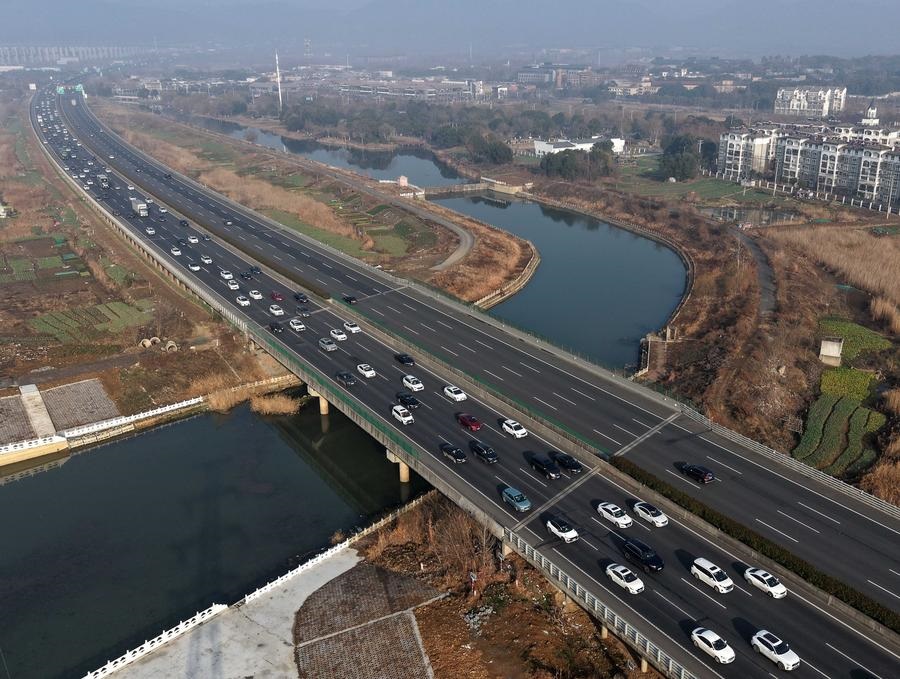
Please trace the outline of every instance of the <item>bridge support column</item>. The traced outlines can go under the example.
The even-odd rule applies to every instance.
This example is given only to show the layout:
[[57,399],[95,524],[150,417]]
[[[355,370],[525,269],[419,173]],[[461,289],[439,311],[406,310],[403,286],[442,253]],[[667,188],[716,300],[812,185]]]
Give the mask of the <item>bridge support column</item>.
[[640,673],[645,674],[649,671],[649,667],[648,662],[646,658],[642,657],[641,659],[640,666]]
[[388,449],[386,449],[386,457],[391,462],[399,465],[399,479],[401,483],[406,484],[410,483],[410,467]]
[[310,396],[318,398],[319,404],[320,415],[325,416],[329,415],[329,404],[326,398],[311,388],[308,387],[307,391]]
[[606,625],[601,625],[601,639],[607,639],[609,635],[609,631]]

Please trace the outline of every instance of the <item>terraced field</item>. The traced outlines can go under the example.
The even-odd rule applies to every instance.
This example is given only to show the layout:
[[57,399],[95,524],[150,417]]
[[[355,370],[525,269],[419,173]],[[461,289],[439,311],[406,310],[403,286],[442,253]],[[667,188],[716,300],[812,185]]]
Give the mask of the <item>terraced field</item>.
[[148,304],[149,300],[141,300],[134,306],[118,301],[93,306],[46,313],[29,321],[31,328],[39,333],[53,336],[62,343],[70,343],[89,342],[95,340],[104,334],[117,333],[131,327],[137,327],[149,323],[152,319]]

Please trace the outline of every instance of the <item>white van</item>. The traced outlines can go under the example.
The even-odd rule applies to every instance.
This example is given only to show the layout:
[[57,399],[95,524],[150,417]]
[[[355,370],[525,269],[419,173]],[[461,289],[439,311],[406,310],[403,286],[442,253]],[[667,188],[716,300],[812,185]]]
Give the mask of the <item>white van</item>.
[[693,576],[697,579],[711,587],[720,593],[726,593],[732,591],[734,587],[734,583],[723,570],[705,558],[696,558],[693,563],[690,570]]

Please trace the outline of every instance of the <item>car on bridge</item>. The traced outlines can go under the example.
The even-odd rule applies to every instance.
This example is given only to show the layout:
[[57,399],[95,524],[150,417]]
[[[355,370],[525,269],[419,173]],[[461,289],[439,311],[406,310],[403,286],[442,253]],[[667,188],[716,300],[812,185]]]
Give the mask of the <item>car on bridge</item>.
[[245,280],[252,280],[252,275],[249,271],[245,271],[240,273],[240,277]]
[[440,449],[444,457],[454,464],[463,463],[467,461],[467,457],[464,451],[457,446],[447,443],[440,443]]
[[736,656],[734,650],[717,634],[711,630],[701,627],[697,627],[691,633],[691,638],[694,645],[708,655],[721,664],[727,664],[733,662]]
[[526,437],[528,433],[524,426],[512,419],[505,419],[502,423],[502,429],[507,433],[515,438],[521,438]]
[[305,304],[309,302],[309,298],[305,293],[299,292],[295,292],[293,296],[294,300],[302,304]]
[[198,244],[199,242],[199,238],[195,235],[192,234],[187,237],[188,243],[193,244]]
[[[189,222],[185,219],[180,219],[178,224],[182,227],[187,227],[189,226]],[[129,190],[133,190],[133,186],[128,186]]]
[[690,569],[691,574],[697,579],[720,593],[728,593],[734,589],[734,583],[726,573],[719,567],[707,559],[700,557],[694,560]]
[[540,473],[546,478],[552,480],[561,478],[561,473],[559,467],[548,457],[544,455],[533,455],[529,461],[531,468]]
[[471,432],[475,432],[480,431],[483,425],[475,416],[467,413],[457,413],[455,417],[459,424]]
[[329,333],[332,339],[339,341],[347,341],[347,336],[345,332],[339,329],[332,329]]
[[744,572],[744,578],[750,584],[764,592],[771,597],[775,599],[784,598],[788,593],[787,589],[779,579],[765,570],[754,567],[749,567]]
[[411,366],[415,366],[415,361],[411,355],[404,353],[394,355],[396,360],[403,365]]
[[349,333],[354,334],[361,333],[361,329],[358,324],[352,321],[345,321],[343,324],[344,329]]
[[343,301],[349,305],[353,305],[357,303],[358,301],[356,297],[352,295],[346,294],[345,293],[342,297]]
[[444,395],[450,399],[456,402],[461,402],[466,400],[467,396],[464,391],[457,387],[452,385],[446,385],[443,390]]
[[364,377],[368,379],[376,377],[376,371],[372,367],[372,366],[366,363],[362,363],[357,366],[357,371]]
[[276,304],[272,304],[269,308],[270,313],[275,316],[284,316],[284,310],[280,306]]
[[396,397],[399,404],[410,409],[415,409],[420,406],[420,402],[411,392],[402,391],[397,393]]
[[338,348],[334,341],[329,338],[320,338],[318,342],[320,349],[326,352],[332,352],[337,350]]
[[154,227],[150,226],[149,226],[145,228],[145,232],[149,235],[151,236],[156,234],[156,231]]
[[638,501],[633,505],[633,510],[636,515],[645,521],[657,527],[663,527],[668,525],[668,518],[662,511],[649,503],[642,501]]
[[233,275],[231,271],[222,269],[220,272],[220,277],[225,280],[229,280],[233,279]]
[[764,629],[759,631],[751,638],[751,645],[754,650],[770,660],[783,670],[788,671],[795,669],[800,665],[801,661],[798,655],[791,649],[789,645],[774,634]]
[[297,306],[296,313],[302,317],[306,318],[311,316],[311,313],[308,307],[302,306]]
[[182,252],[177,246],[173,246],[170,250],[170,251],[173,256],[181,256]]
[[611,563],[606,567],[605,571],[607,575],[613,582],[632,594],[638,594],[645,589],[643,581],[639,578],[626,566],[616,563]]
[[492,447],[485,443],[477,440],[471,440],[469,443],[469,447],[473,454],[487,464],[492,464],[497,463],[499,459],[497,454]]
[[553,452],[550,456],[558,466],[572,474],[580,474],[584,468],[581,463],[569,454],[558,452]]
[[268,328],[272,334],[281,334],[284,330],[283,324],[276,321],[272,321],[274,322],[269,323]]
[[260,267],[256,265],[254,265],[250,267],[250,271],[255,275],[261,275],[262,271]]
[[284,296],[282,293],[273,290],[270,294],[270,297],[273,301],[278,302],[284,301]]
[[249,295],[251,299],[257,300],[261,300],[263,297],[261,293],[257,290],[254,289],[249,291]]
[[636,563],[640,564],[645,573],[656,572],[661,572],[664,568],[664,562],[653,549],[641,541],[634,538],[630,538],[625,541],[622,547],[623,552],[626,558]]
[[209,255],[204,254],[202,255],[201,255],[200,259],[202,263],[208,265],[212,264],[213,260],[212,259]]
[[241,295],[236,298],[236,303],[240,306],[245,307],[250,305],[250,300],[246,297],[242,295]]
[[715,480],[715,475],[711,470],[701,465],[691,464],[686,463],[680,466],[682,473],[701,484],[706,484]]
[[502,498],[505,503],[509,505],[518,513],[523,513],[532,509],[532,502],[519,490],[508,485],[502,492]]
[[346,371],[341,371],[335,374],[336,381],[346,388],[350,388],[357,384],[357,380],[350,372]]
[[416,377],[412,375],[405,375],[402,379],[402,384],[408,389],[413,392],[424,391],[424,386],[420,380]]
[[559,516],[555,516],[547,519],[546,526],[548,531],[566,543],[571,543],[576,541],[579,537],[578,531],[567,521],[563,518]]
[[236,291],[234,290],[239,290],[240,288],[239,284],[234,280],[227,280],[226,284],[229,290]]
[[401,405],[396,405],[392,407],[392,414],[394,418],[404,425],[414,424],[414,419],[411,413],[406,408]]
[[633,520],[629,515],[616,504],[609,502],[600,502],[597,506],[597,512],[606,520],[621,529],[627,528],[633,526]]
[[200,271],[201,268],[200,265],[195,262],[191,262],[187,264],[190,271],[195,272]]
[[295,317],[290,320],[289,323],[290,328],[295,331],[298,332],[306,330],[306,326],[300,319]]

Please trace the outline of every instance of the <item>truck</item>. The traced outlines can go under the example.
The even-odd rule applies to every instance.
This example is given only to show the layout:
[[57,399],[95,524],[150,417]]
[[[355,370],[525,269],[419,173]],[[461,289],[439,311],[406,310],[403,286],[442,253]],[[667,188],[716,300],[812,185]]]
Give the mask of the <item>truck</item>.
[[102,189],[109,189],[109,181],[107,175],[102,173],[97,175],[98,183]]
[[148,217],[148,210],[147,203],[143,200],[135,197],[131,197],[130,199],[132,210],[135,215],[139,217]]

